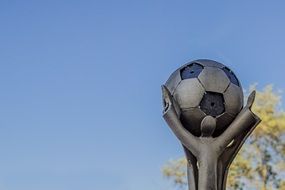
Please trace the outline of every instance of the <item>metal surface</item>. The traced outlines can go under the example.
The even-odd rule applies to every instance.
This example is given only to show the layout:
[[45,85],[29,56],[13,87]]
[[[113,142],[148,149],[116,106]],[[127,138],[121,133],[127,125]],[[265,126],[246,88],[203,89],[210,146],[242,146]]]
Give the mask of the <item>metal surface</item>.
[[[190,80],[194,80],[195,78],[183,80],[178,84],[173,94],[168,90],[168,86],[162,86],[164,107],[163,117],[176,136],[182,144],[188,161],[187,171],[189,184],[189,190],[224,190],[226,186],[226,181],[228,169],[243,143],[260,121],[260,119],[251,111],[251,107],[254,101],[255,96],[255,92],[252,92],[248,99],[246,106],[242,108],[242,99],[243,95],[240,86],[234,85],[238,80],[229,69],[229,73],[236,78],[230,80],[228,75],[224,73],[222,69],[226,67],[221,64],[210,60],[197,60],[196,62],[204,66],[203,70],[198,76],[199,80],[201,77],[207,91],[209,89],[214,92],[218,91],[223,93],[224,99],[225,109],[224,113],[215,114],[207,112],[208,116],[202,112],[200,100],[201,93],[194,92],[198,88],[192,83],[186,83],[182,85],[184,81]],[[219,109],[217,108],[211,108],[213,102],[215,103],[218,99],[214,98],[212,101],[210,97],[205,105],[209,109]],[[185,107],[194,106],[198,105],[198,107],[185,109]],[[181,113],[176,110],[182,107]]]
[[238,86],[240,86],[240,84],[236,76],[235,75],[229,68],[225,67],[221,69],[226,73],[226,74],[232,83]]
[[[217,119],[217,131],[214,135],[220,134],[240,111],[243,104],[243,92],[241,86],[237,86],[230,81],[231,81],[224,71],[224,67],[236,78],[232,71],[222,64],[211,60],[197,60],[186,64],[175,71],[170,77],[165,84],[176,101],[175,108],[183,124],[191,132],[196,136],[200,136],[200,124],[205,115],[205,113],[202,119],[201,117],[195,117],[202,114],[203,110]],[[224,91],[220,89],[220,81],[226,81],[226,85],[229,82],[228,88],[224,84],[225,92],[221,93],[223,97],[225,110],[222,114],[219,110],[217,106],[209,107],[213,112],[209,112],[205,111],[203,100],[210,94],[214,92]],[[198,79],[202,74],[204,70],[215,70],[215,77],[211,75],[206,75],[202,76],[203,80],[207,82],[209,88],[204,87],[200,80]],[[212,101],[207,103],[215,103],[215,101],[220,101],[213,96]],[[183,78],[182,75],[186,75]],[[190,115],[188,112],[190,110]]]
[[221,134],[229,125],[234,119],[235,117],[226,112],[220,115],[221,116],[216,117],[217,123],[216,129],[213,135],[215,137]]
[[225,67],[224,65],[218,62],[212,60],[206,59],[199,59],[194,61],[194,62],[198,63],[205,67],[214,67],[221,68],[221,69]]
[[235,85],[236,84],[231,83],[227,89],[223,94],[225,102],[226,102],[225,106],[226,112],[234,116],[242,109],[243,103],[243,99],[244,99],[242,91],[240,87]]
[[203,70],[203,66],[199,64],[195,63],[193,63],[189,65],[182,69],[181,70],[180,72],[182,80],[193,78],[197,78],[202,71]]
[[201,134],[200,127],[200,123],[201,123],[203,119],[206,115],[201,109],[197,108],[189,108],[187,109],[183,109],[181,110],[181,114],[180,119],[184,127],[190,132],[196,136],[200,136]]
[[166,85],[171,93],[172,94],[173,94],[176,88],[181,81],[180,69],[177,70],[170,76],[165,85]]
[[201,73],[198,77],[198,78],[204,87],[206,91],[216,92],[221,93],[225,92],[230,83],[230,81],[226,74],[220,69],[213,67],[205,67]]
[[[178,86],[177,87],[173,95],[181,109],[195,107],[197,107],[202,99],[205,92],[203,87],[196,77],[195,78],[191,79],[182,80]],[[190,100],[189,96],[193,97]]]
[[225,110],[224,102],[224,98],[222,94],[220,93],[210,92],[206,92],[203,97],[200,103],[200,107],[202,111],[208,115],[210,115],[214,117],[221,115]]

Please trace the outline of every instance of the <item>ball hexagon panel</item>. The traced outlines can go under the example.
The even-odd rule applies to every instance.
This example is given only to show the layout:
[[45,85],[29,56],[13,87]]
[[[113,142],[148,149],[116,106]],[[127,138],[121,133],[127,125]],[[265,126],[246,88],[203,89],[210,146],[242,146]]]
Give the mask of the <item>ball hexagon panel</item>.
[[243,104],[243,93],[241,88],[232,83],[230,85],[224,93],[225,104],[225,108],[226,112],[232,115],[232,116],[236,116],[242,108]]
[[203,97],[201,102],[200,103],[200,108],[206,115],[210,115],[214,117],[215,117],[222,114],[225,111],[224,100],[223,94],[211,92],[206,92]]
[[173,73],[172,74],[169,78],[165,84],[168,89],[173,96],[173,94],[174,92],[179,83],[181,82],[180,69],[177,70]]
[[194,61],[200,64],[205,67],[216,67],[221,69],[226,66],[224,66],[224,65],[218,62],[212,60],[204,59],[198,59],[200,60],[196,60]]
[[190,79],[182,80],[179,84],[175,90],[173,96],[175,97],[174,98],[180,107],[182,109],[186,108],[190,108],[197,107],[202,99],[205,92],[204,88],[198,80],[197,78],[194,78]]
[[200,65],[196,63],[192,63],[192,64],[185,66],[187,67],[182,68],[180,72],[181,74],[181,79],[184,80],[184,79],[197,78],[199,74],[200,74],[203,69],[203,66]]
[[230,80],[229,79],[223,70],[220,69],[215,67],[205,67],[198,77],[198,78],[202,84],[206,91],[216,92],[219,93],[223,93],[229,85],[230,84]]
[[229,68],[225,67],[221,69],[226,73],[226,74],[231,82],[232,83],[238,86],[240,86],[240,84],[236,76],[235,75]]
[[206,115],[204,112],[203,112],[198,108],[190,108],[188,109],[183,109],[181,110],[181,114],[180,118],[183,125],[186,129],[194,135],[196,136],[200,136],[201,134],[200,126],[201,122]]

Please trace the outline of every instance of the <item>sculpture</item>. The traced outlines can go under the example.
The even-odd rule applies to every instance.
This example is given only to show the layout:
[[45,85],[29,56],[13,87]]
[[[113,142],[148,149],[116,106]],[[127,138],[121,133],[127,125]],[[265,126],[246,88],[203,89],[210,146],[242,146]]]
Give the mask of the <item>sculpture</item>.
[[[255,97],[255,92],[250,93],[246,106],[237,110],[238,114],[228,124],[229,119],[225,121],[226,125],[219,124],[222,128],[216,131],[217,123],[217,118],[215,114],[217,110],[212,110],[215,112],[208,112],[203,118],[199,125],[193,126],[196,129],[191,131],[191,129],[183,124],[180,118],[180,113],[182,105],[177,102],[167,87],[164,84],[162,87],[163,95],[164,109],[163,116],[165,120],[174,133],[181,142],[183,146],[188,162],[188,172],[189,190],[221,190],[225,189],[227,172],[230,165],[246,138],[258,124],[260,120],[251,110],[252,105]],[[210,60],[197,60],[187,65],[200,64],[202,66],[213,67],[213,71],[217,64],[218,63]],[[208,85],[216,86],[218,81],[208,81]],[[211,100],[215,103],[220,103],[212,98]],[[221,63],[218,68],[224,68]],[[214,108],[208,108],[211,109],[222,109],[219,107]],[[189,120],[191,120],[191,115],[188,115]],[[215,88],[209,88],[215,91]],[[212,104],[206,105],[211,107]],[[193,69],[189,71],[193,73]],[[196,131],[200,128],[200,132]],[[239,98],[241,96],[235,96]]]

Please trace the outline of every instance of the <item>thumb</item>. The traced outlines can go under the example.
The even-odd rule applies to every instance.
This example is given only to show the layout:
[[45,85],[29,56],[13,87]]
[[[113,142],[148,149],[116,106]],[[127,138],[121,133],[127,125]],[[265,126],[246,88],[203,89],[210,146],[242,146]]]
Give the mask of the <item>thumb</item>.
[[246,108],[247,106],[250,110],[252,106],[255,99],[256,91],[254,91],[256,90],[252,91],[248,98]]

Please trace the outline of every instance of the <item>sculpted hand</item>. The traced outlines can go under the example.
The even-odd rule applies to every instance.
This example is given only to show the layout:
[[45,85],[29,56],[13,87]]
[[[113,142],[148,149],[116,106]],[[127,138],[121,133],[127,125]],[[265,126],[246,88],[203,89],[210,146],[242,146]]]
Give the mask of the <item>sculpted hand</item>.
[[174,109],[177,105],[171,94],[167,88],[166,86],[162,85],[162,94],[163,98],[164,110],[163,116],[166,121],[176,136],[181,142],[192,154],[197,155],[198,155],[198,150],[199,146],[198,144],[199,139],[194,136],[188,131],[185,129],[180,120],[177,112],[178,108]]
[[255,97],[256,92],[254,91],[249,95],[246,106],[242,109],[235,119],[230,125],[218,138],[217,142],[218,142],[224,146],[226,146],[241,133],[246,130],[246,131],[250,130],[256,126],[261,120],[251,111],[251,108],[253,104]]

